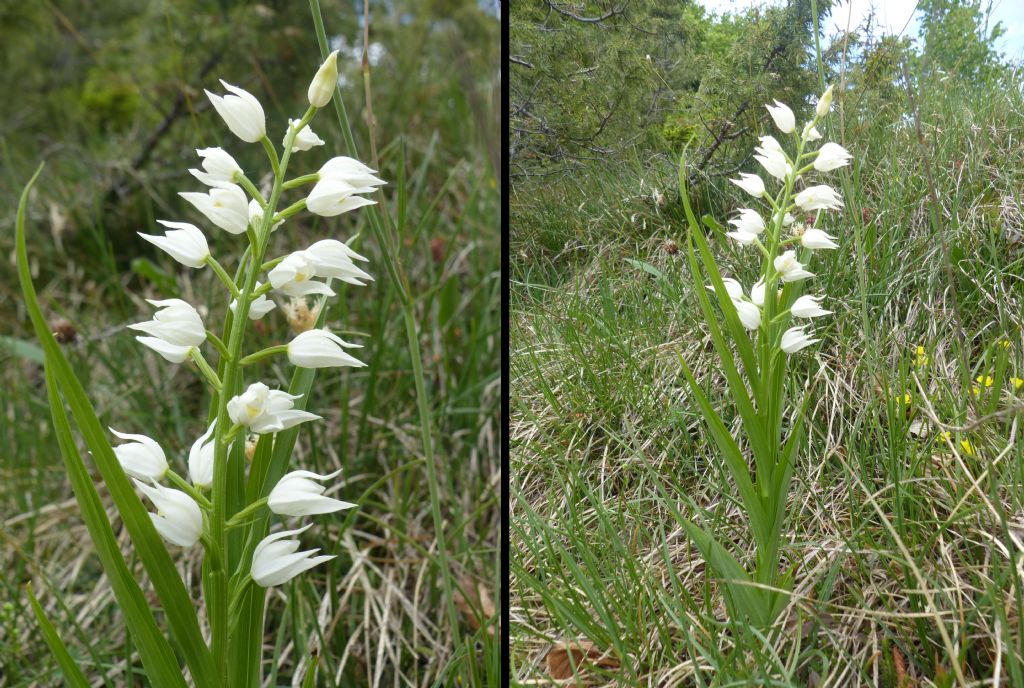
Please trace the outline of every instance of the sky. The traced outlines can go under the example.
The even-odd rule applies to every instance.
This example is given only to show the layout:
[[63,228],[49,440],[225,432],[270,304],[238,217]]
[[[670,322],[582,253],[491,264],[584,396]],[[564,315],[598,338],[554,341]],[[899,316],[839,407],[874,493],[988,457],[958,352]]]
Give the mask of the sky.
[[[906,35],[916,39],[919,26],[919,13],[915,13],[916,0],[842,0],[834,5],[831,16],[822,26],[824,35],[831,35],[838,27],[845,28],[849,16],[851,28],[858,25],[873,5],[876,9],[876,16],[888,33]],[[1004,35],[996,42],[996,46],[1007,58],[1019,60],[1024,56],[1024,3],[1020,0],[994,0],[990,23],[1001,22],[1005,30]],[[696,0],[700,4],[715,14],[768,4],[782,4],[781,0]]]

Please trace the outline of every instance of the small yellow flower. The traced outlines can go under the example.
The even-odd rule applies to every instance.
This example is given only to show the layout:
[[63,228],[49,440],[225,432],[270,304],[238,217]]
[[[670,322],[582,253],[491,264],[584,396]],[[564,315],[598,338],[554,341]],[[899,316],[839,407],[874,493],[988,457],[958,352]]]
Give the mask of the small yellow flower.
[[975,452],[972,446],[968,440],[964,439],[960,443],[964,453],[969,456],[974,456]]
[[1006,339],[1002,339],[999,343],[1000,346],[1005,349],[1009,349],[1010,347],[1010,341]]
[[993,385],[994,381],[992,377],[987,375],[980,375],[975,379],[979,384],[983,384],[987,388]]
[[914,364],[917,367],[922,367],[928,364],[929,358],[923,346],[918,345],[916,349],[916,354]]
[[1024,387],[1024,379],[1016,377],[1010,377],[1010,381],[1013,386],[1014,390],[1020,390],[1023,385]]
[[981,391],[981,389],[976,385],[972,385],[971,392],[975,398],[980,397]]
[[905,392],[903,395],[897,394],[899,393],[893,395],[894,400],[898,403],[902,403],[909,406],[912,402],[912,397],[909,392]]

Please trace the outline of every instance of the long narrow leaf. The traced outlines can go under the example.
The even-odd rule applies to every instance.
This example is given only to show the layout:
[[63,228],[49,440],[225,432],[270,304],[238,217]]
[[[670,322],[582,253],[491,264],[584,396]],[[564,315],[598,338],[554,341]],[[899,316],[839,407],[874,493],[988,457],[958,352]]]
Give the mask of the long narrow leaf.
[[[46,355],[48,373],[65,398],[143,564],[164,609],[165,617],[198,686],[214,685],[214,663],[201,635],[193,603],[170,557],[147,512],[116,458],[103,427],[77,378],[47,325],[41,311],[29,271],[25,238],[25,215],[29,191],[42,170],[42,164],[26,186],[19,202],[16,226],[16,251],[19,277],[27,309],[38,339]],[[50,407],[61,407],[54,397]]]
[[760,499],[750,478],[747,464],[738,446],[721,419],[711,406],[709,401],[684,360],[679,356],[681,367],[700,408],[711,435],[719,449],[736,484],[750,521],[753,534],[759,544],[765,543],[768,535],[765,529],[769,523]]
[[[689,237],[697,243],[704,263],[712,282],[716,295],[723,307],[728,328],[735,341],[748,378],[751,382],[754,391],[755,399],[759,399],[761,393],[757,386],[759,380],[757,363],[751,343],[733,307],[699,225],[690,205],[685,176],[685,158],[681,158],[679,172],[680,192],[689,226]],[[694,288],[702,288],[702,282],[698,282]]]
[[61,401],[55,380],[48,365],[45,370],[45,378],[53,423],[60,451],[86,526],[132,637],[136,644],[143,664],[154,686],[185,687],[179,664],[169,644],[156,624],[153,614],[137,581],[125,563],[102,503],[75,445],[68,419]]
[[[766,439],[762,422],[747,393],[747,389],[733,361],[732,355],[718,325],[708,295],[698,286],[702,283],[701,274],[697,265],[693,244],[692,232],[688,247],[688,261],[697,287],[695,291],[717,352],[732,396],[742,420],[758,470],[758,480],[764,480],[768,478],[773,460],[771,450]],[[720,303],[723,312],[736,318],[735,309],[726,292],[712,260],[709,274],[713,271],[712,280],[720,287],[725,297],[724,302]],[[760,385],[756,379],[751,381],[751,387],[755,389]],[[749,344],[746,335],[741,328],[740,337]]]
[[58,663],[66,681],[73,688],[90,688],[88,681],[85,676],[79,668],[53,626],[47,618],[42,608],[39,604],[30,586],[26,586],[26,592],[32,609],[42,632],[44,639]]

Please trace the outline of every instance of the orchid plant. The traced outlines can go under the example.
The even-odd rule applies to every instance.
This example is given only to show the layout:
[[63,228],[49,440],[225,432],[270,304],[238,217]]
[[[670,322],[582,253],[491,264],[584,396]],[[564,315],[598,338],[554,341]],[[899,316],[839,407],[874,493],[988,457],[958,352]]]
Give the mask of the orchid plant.
[[[197,150],[202,167],[188,171],[209,190],[181,194],[212,226],[247,239],[231,275],[211,253],[204,232],[191,223],[159,221],[166,233],[141,236],[190,270],[209,267],[228,294],[222,334],[210,330],[195,307],[180,298],[148,300],[157,309],[151,320],[129,325],[139,342],[173,365],[190,362],[211,388],[211,406],[207,418],[196,423],[198,436],[187,456],[187,477],[176,472],[157,438],[109,428],[121,443],[114,447],[42,316],[29,271],[25,242],[25,207],[34,176],[22,196],[17,219],[17,258],[19,274],[32,322],[45,351],[49,401],[62,455],[85,519],[151,685],[184,688],[187,680],[178,658],[182,657],[193,686],[259,687],[265,592],[334,557],[316,548],[301,550],[300,537],[313,523],[269,534],[271,514],[302,519],[353,508],[354,504],[325,496],[326,482],[338,476],[288,469],[299,425],[321,418],[305,408],[315,368],[364,366],[348,351],[358,346],[323,328],[332,279],[358,286],[373,278],[355,263],[368,261],[345,243],[329,238],[283,256],[266,259],[271,235],[302,210],[330,218],[376,202],[365,197],[385,183],[369,167],[350,157],[334,157],[313,174],[288,179],[290,156],[326,143],[309,128],[316,113],[331,101],[337,86],[336,53],[330,54],[308,87],[309,108],[299,119],[289,119],[279,153],[268,137],[263,107],[251,93],[222,81],[226,94],[205,93],[228,129],[243,142],[262,144],[273,175],[269,194],[265,197],[228,152],[218,147]],[[70,408],[160,602],[169,634],[158,627],[154,611],[124,560],[97,491],[75,446],[65,402]],[[250,324],[274,311],[273,293],[294,299],[319,298],[318,318],[287,343],[246,354],[245,345]],[[202,605],[198,609],[170,554],[178,548],[203,548]],[[71,686],[90,685],[28,591],[45,636]],[[288,392],[259,381],[254,372],[260,363],[282,354],[297,369]],[[282,195],[310,186],[303,198],[283,208]],[[142,496],[154,507],[148,514]]]
[[787,604],[795,568],[782,572],[781,540],[794,465],[804,440],[805,413],[811,394],[807,388],[800,408],[787,406],[787,358],[818,342],[806,323],[831,313],[822,306],[823,296],[803,294],[803,288],[815,275],[807,269],[816,250],[837,249],[834,238],[824,231],[797,221],[793,213],[821,215],[821,211],[842,208],[840,193],[825,184],[807,184],[806,175],[826,173],[847,165],[851,157],[842,146],[829,142],[814,149],[814,143],[822,138],[816,126],[827,116],[833,99],[830,86],[817,101],[814,117],[798,131],[793,110],[778,101],[766,107],[779,131],[789,139],[792,153],[771,135],[762,136],[754,156],[778,188],[770,192],[761,176],[746,173],[731,181],[762,204],[762,210],[743,208],[729,223],[734,229],[725,235],[741,246],[754,248],[761,256],[759,279],[746,290],[739,281],[721,274],[688,202],[683,165],[680,170],[681,193],[689,226],[688,263],[696,286],[708,280],[725,325],[720,324],[711,297],[703,287],[695,290],[740,420],[751,460],[685,362],[680,356],[682,370],[708,429],[739,494],[738,503],[748,522],[756,553],[754,564],[745,568],[709,530],[680,515],[681,522],[713,574],[720,580],[731,619],[764,629],[770,626]]

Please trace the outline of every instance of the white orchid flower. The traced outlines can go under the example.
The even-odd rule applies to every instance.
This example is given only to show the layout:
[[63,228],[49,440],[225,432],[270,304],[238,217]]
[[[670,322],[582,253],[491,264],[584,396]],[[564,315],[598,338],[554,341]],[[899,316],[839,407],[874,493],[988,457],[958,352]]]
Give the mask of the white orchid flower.
[[168,541],[181,547],[191,547],[199,541],[203,528],[203,520],[201,508],[189,495],[182,491],[157,485],[150,486],[138,480],[134,480],[137,487],[143,491],[157,509],[157,513],[150,513],[153,524],[159,534]]
[[744,328],[748,330],[754,330],[758,329],[761,323],[761,311],[759,307],[750,301],[733,299],[732,303]]
[[802,246],[812,249],[834,249],[839,247],[835,242],[835,238],[820,229],[814,228],[809,228],[804,231],[800,238]]
[[208,193],[192,192],[180,192],[180,196],[192,205],[216,226],[232,234],[244,234],[248,226],[248,203],[244,191],[236,184],[225,184],[211,189]]
[[740,208],[738,217],[728,221],[728,224],[733,225],[737,231],[752,234],[761,234],[765,229],[765,225],[763,219],[757,211],[745,208]]
[[266,134],[266,127],[264,111],[258,100],[247,91],[220,80],[223,87],[228,90],[231,94],[222,96],[214,94],[207,90],[204,91],[218,113],[227,125],[231,132],[244,141],[251,143],[260,141]]
[[847,150],[840,145],[833,142],[827,142],[818,150],[818,154],[813,165],[816,170],[823,172],[831,171],[847,165],[852,157]]
[[310,471],[298,470],[284,475],[271,491],[268,497],[267,504],[271,511],[279,515],[294,516],[304,516],[324,514],[352,508],[357,505],[324,496],[325,487],[313,481],[322,481],[331,479],[340,474],[340,470],[327,475],[320,475]]
[[813,318],[831,314],[831,311],[824,309],[820,307],[820,302],[823,297],[819,297],[808,295],[804,295],[797,298],[790,310],[794,317],[805,318]]
[[218,147],[202,149],[197,149],[197,154],[203,158],[202,164],[204,171],[189,169],[190,173],[205,185],[212,187],[219,187],[231,184],[235,181],[236,174],[240,176],[244,174],[242,170],[230,154]]
[[801,208],[806,211],[811,211],[821,209],[838,209],[844,205],[841,198],[834,189],[827,185],[815,185],[807,188],[797,194],[795,198],[795,203]]
[[326,217],[332,217],[366,206],[375,204],[377,202],[357,195],[363,193],[373,192],[373,187],[366,186],[360,187],[353,186],[347,182],[330,179],[321,179],[314,187],[307,198],[307,210],[315,214]]
[[796,258],[794,250],[789,250],[774,259],[774,266],[776,271],[780,273],[783,282],[790,282],[802,280],[815,275],[805,270],[803,265]]
[[359,348],[359,346],[345,341],[336,335],[326,330],[320,329],[311,329],[297,335],[287,346],[287,355],[290,362],[297,367],[306,368],[347,367],[364,367],[366,364],[344,352],[343,347]]
[[347,283],[356,285],[363,286],[365,281],[372,281],[373,277],[353,264],[353,259],[367,261],[367,259],[354,251],[341,241],[330,239],[315,242],[307,249],[303,253],[313,264],[317,276],[336,278]]
[[795,129],[795,115],[789,107],[775,99],[774,105],[766,105],[766,107],[779,130],[783,133],[789,134]]
[[820,340],[813,338],[805,333],[805,328],[801,326],[789,328],[782,336],[780,347],[785,353],[790,354],[794,353]]
[[740,173],[740,179],[730,179],[729,181],[738,186],[752,196],[759,198],[765,196],[765,188],[763,180],[757,175],[745,173]]
[[215,450],[216,446],[212,436],[217,421],[213,421],[205,433],[196,440],[191,447],[188,459],[188,469],[191,482],[195,485],[201,487],[207,487],[212,486]]
[[385,181],[375,176],[376,171],[356,159],[345,156],[336,156],[322,165],[318,172],[320,180],[330,180],[344,182],[354,187],[376,187],[386,184]]
[[[266,294],[263,294],[250,301],[249,311],[248,315],[249,319],[255,321],[260,319],[276,307],[276,303],[272,300],[268,298]],[[236,313],[238,304],[237,299],[233,299],[229,305],[229,309],[232,313]],[[263,285],[257,280],[254,285],[254,290],[258,289]]]
[[829,113],[833,99],[833,85],[830,85],[819,99],[816,105],[816,117],[820,119],[824,118]]
[[227,404],[227,411],[232,422],[247,427],[256,434],[275,433],[303,422],[320,419],[320,416],[301,410],[294,409],[294,400],[300,398],[279,390],[270,390],[265,384],[257,382],[250,385],[245,392],[232,398]]
[[298,297],[313,294],[321,294],[334,297],[334,291],[324,283],[313,280],[317,275],[316,262],[315,258],[304,251],[297,251],[288,255],[267,274],[273,288],[293,297]]
[[188,267],[195,268],[202,268],[211,254],[204,234],[192,224],[186,223],[157,220],[158,223],[171,229],[162,236],[137,233],[145,240],[151,243],[170,255],[176,261]]
[[270,587],[282,584],[299,574],[333,558],[334,555],[311,556],[319,552],[319,548],[297,553],[300,544],[298,540],[289,540],[285,538],[302,533],[312,525],[310,524],[299,529],[284,531],[267,536],[256,547],[253,553],[251,569],[251,575],[254,581],[262,587]]
[[[313,132],[309,125],[305,125],[296,135],[293,140],[292,148],[292,152],[303,151],[307,151],[316,146],[324,145],[326,142]],[[285,140],[293,127],[297,126],[300,122],[300,120],[289,119],[289,125],[286,131]],[[284,139],[281,144],[284,146]]]
[[122,433],[112,428],[107,428],[118,438],[131,441],[112,448],[124,472],[131,477],[147,481],[154,481],[162,479],[169,469],[164,451],[156,441],[144,435],[136,434]]

